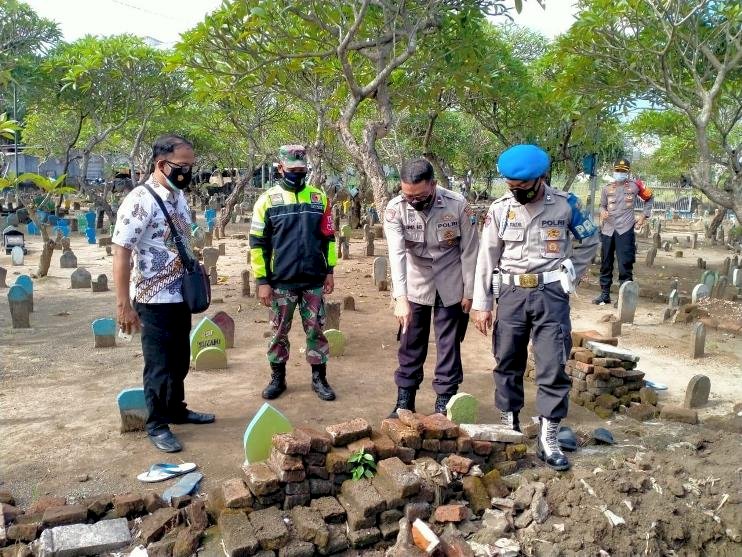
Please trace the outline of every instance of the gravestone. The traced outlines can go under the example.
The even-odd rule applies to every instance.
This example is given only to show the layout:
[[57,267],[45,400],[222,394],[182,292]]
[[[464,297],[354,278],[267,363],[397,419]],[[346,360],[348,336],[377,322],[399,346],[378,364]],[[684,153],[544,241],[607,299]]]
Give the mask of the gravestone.
[[216,266],[212,266],[208,268],[209,276],[209,281],[212,286],[216,285],[218,282],[218,276],[216,268]]
[[706,269],[706,262],[703,260],[704,259],[699,257],[697,260],[697,265],[698,269]]
[[100,318],[92,322],[91,327],[94,337],[94,348],[106,348],[115,346],[116,330],[116,322],[111,318]]
[[205,246],[205,232],[202,227],[196,226],[192,231],[193,246],[199,249],[203,249]]
[[696,304],[701,300],[709,297],[711,292],[709,288],[705,284],[701,283],[695,286],[692,291],[691,296],[691,303]]
[[383,225],[379,223],[373,225],[373,230],[375,238],[379,239],[383,239],[385,238]]
[[251,297],[250,280],[250,274],[249,270],[243,270],[241,274],[242,286],[242,297]]
[[91,286],[94,293],[106,292],[109,290],[108,285],[108,280],[106,274],[100,274],[96,280],[92,282]]
[[98,247],[104,247],[112,245],[112,240],[110,236],[101,236],[98,240]]
[[71,289],[88,289],[92,287],[91,274],[83,267],[79,267],[71,274]]
[[243,446],[245,454],[245,464],[252,464],[267,460],[271,453],[273,447],[272,443],[273,435],[293,432],[294,428],[289,419],[268,403],[264,403],[247,426],[243,438]]
[[722,276],[718,278],[718,280],[713,291],[713,297],[717,299],[723,299],[726,293],[726,289],[728,285],[728,280],[727,276]]
[[14,246],[11,251],[11,261],[14,266],[22,266],[24,263],[24,256],[25,256],[23,248],[19,246]]
[[224,334],[220,328],[212,321],[207,317],[203,317],[190,334],[190,344],[191,358],[195,359],[196,355],[203,349],[211,347],[217,347],[223,351],[226,350],[226,340]]
[[96,238],[96,230],[93,228],[88,228],[85,230],[85,234],[87,239],[87,243],[91,245],[95,245],[97,243]]
[[668,307],[671,309],[675,309],[679,308],[680,303],[679,302],[679,294],[677,290],[673,289],[668,296]]
[[343,298],[343,309],[347,311],[355,311],[355,301],[353,296],[348,295]]
[[448,419],[457,424],[473,424],[478,423],[479,419],[478,410],[478,401],[474,396],[462,392],[455,395],[450,399],[446,407]]
[[107,257],[112,255],[112,246],[106,246],[105,248]]
[[12,328],[17,329],[30,328],[30,316],[31,308],[29,295],[25,288],[16,284],[9,288],[8,293],[8,298],[12,324]]
[[678,240],[677,236],[673,236],[673,244],[679,244],[679,240]]
[[34,309],[33,282],[30,276],[26,275],[19,275],[16,280],[15,284],[25,289],[28,295],[30,310],[33,313]]
[[374,284],[378,286],[382,282],[386,283],[387,277],[387,267],[388,263],[386,257],[381,256],[374,259],[373,268],[373,276]]
[[739,256],[735,254],[732,258],[731,261],[731,267],[734,268],[739,267]]
[[345,335],[340,330],[334,329],[329,329],[323,332],[328,340],[329,348],[329,355],[332,357],[338,357],[344,354],[346,343]]
[[210,247],[212,246],[213,238],[213,233],[211,230],[207,230],[204,235],[204,246],[206,247]]
[[226,352],[216,347],[208,347],[199,352],[194,359],[194,369],[199,371],[204,370],[223,369],[227,368],[227,359]]
[[6,224],[7,226],[18,227],[20,223],[18,215],[16,213],[12,213],[7,216],[6,220]]
[[7,275],[7,271],[4,267],[0,267],[0,288],[7,288],[6,279]]
[[715,271],[708,270],[703,273],[701,277],[701,282],[706,285],[710,292],[712,293],[717,281],[717,275]]
[[731,259],[730,257],[726,257],[723,261],[722,266],[722,271],[721,269],[720,275],[724,276],[728,276],[730,267],[731,265]]
[[370,227],[367,223],[364,227],[364,237],[366,244],[365,250],[366,256],[374,256],[374,241],[375,237],[373,231],[371,231]]
[[635,281],[626,281],[619,287],[618,308],[618,321],[622,323],[633,323],[639,297],[639,284]]
[[697,249],[698,235],[698,233],[694,233],[692,236],[691,243],[690,242],[691,249]]
[[40,233],[39,228],[32,222],[30,222],[27,226],[27,231],[29,235],[39,235]]
[[75,211],[79,211],[81,208],[81,206],[79,202],[76,201],[72,203],[72,209]]
[[119,408],[121,420],[121,433],[144,430],[149,413],[145,401],[144,390],[141,388],[131,388],[122,390],[117,397],[117,403]]
[[224,335],[225,341],[225,345],[227,349],[234,347],[235,325],[234,319],[225,312],[223,311],[218,311],[211,319],[220,329]]
[[204,266],[208,269],[216,266],[219,256],[219,251],[217,248],[209,247],[204,247],[202,251],[203,261]]
[[705,375],[700,374],[692,377],[688,384],[685,395],[684,406],[687,408],[698,408],[707,404],[709,397],[711,385],[709,377]]
[[705,342],[706,334],[705,325],[701,322],[696,322],[693,326],[691,337],[691,358],[695,359],[703,356],[705,349]]
[[718,229],[717,237],[718,241],[722,244],[724,244],[725,240],[725,231],[724,229],[721,225]]
[[[742,288],[742,269],[736,267],[733,271],[732,278],[733,276],[732,282],[733,286],[737,288]],[[0,286],[2,285],[2,281],[0,279]],[[0,270],[0,274],[3,272]]]
[[219,256],[223,256],[226,255],[226,245],[223,243],[219,243],[218,246],[218,254]]
[[655,247],[651,247],[648,251],[647,253],[646,260],[646,264],[648,267],[652,267],[654,265],[654,261],[657,253],[657,249]]
[[679,250],[677,250],[674,255],[675,255],[676,258],[682,258],[683,256],[683,251]]
[[326,316],[325,325],[326,329],[340,329],[340,324],[341,304],[338,302],[325,302],[325,308]]
[[352,228],[348,225],[344,225],[341,229],[340,239],[340,243],[342,252],[342,259],[350,259],[349,250],[349,246],[350,238],[352,234]]
[[653,236],[653,247],[657,249],[659,249],[661,245],[661,237],[658,231]]
[[670,252],[671,250],[671,244],[669,241],[665,241],[663,245],[663,250],[666,252]]

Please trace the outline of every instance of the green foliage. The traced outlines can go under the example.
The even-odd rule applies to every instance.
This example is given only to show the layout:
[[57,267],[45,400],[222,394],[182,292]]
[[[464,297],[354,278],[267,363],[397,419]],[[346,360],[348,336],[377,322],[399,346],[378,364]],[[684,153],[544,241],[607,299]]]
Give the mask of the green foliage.
[[4,114],[0,114],[0,138],[3,138],[11,140],[15,137],[16,132],[20,131],[21,127],[17,121],[8,118],[7,114],[3,113]]
[[0,85],[6,84],[13,79],[12,72],[38,55],[43,53],[47,48],[57,42],[61,35],[56,22],[40,17],[26,4],[17,0],[0,0]]
[[352,454],[347,461],[351,464],[352,472],[352,479],[356,481],[362,478],[372,478],[376,473],[376,468],[377,466],[373,455],[366,453],[363,449],[359,449]]

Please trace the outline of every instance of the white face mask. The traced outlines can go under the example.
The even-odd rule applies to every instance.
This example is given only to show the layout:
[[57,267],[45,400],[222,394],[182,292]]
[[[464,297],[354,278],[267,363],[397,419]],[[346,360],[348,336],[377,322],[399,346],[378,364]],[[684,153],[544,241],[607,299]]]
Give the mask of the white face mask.
[[629,175],[627,174],[629,173],[621,172],[613,172],[613,177],[615,181],[622,182],[628,180]]

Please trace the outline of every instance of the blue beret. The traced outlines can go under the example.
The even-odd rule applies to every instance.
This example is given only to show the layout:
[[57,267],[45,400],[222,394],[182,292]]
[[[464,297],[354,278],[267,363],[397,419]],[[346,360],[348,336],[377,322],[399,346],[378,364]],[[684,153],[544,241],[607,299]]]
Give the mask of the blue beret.
[[500,155],[497,166],[501,175],[508,179],[521,180],[532,180],[543,176],[549,168],[550,164],[550,160],[548,154],[542,149],[536,145],[524,144],[520,144],[509,148]]

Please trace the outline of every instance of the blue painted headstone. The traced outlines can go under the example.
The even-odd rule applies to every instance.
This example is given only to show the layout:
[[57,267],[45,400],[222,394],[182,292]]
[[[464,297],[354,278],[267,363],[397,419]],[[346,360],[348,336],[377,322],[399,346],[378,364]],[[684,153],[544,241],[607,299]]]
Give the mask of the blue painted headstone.
[[16,280],[15,284],[22,287],[26,291],[28,295],[30,311],[34,312],[33,311],[33,283],[31,277],[27,275],[19,275]]
[[48,217],[48,221],[50,225],[55,226],[58,224],[59,220],[59,218],[55,215],[49,215]]
[[37,226],[32,222],[30,222],[27,226],[27,231],[29,235],[38,235],[41,233],[40,232]]
[[93,245],[97,243],[96,234],[95,228],[88,227],[85,232],[85,234],[87,238],[88,244],[93,244]]
[[214,220],[216,216],[216,210],[212,208],[210,208],[205,210],[204,214],[204,218],[208,221],[210,220]]
[[48,213],[40,210],[38,211],[37,212],[37,216],[40,222],[44,223],[48,222]]
[[116,322],[110,318],[101,318],[95,320],[91,325],[95,341],[95,347],[98,348],[110,347],[115,346]]
[[30,309],[31,299],[29,293],[22,285],[15,284],[9,288],[8,293],[9,308],[11,313],[12,325],[13,329],[30,328]]
[[144,430],[148,414],[143,388],[131,388],[122,390],[117,397],[117,401],[121,417],[121,432],[138,431]]
[[66,238],[67,237],[69,237],[70,232],[70,228],[67,226],[61,225],[61,220],[59,225],[55,228],[55,235],[57,232],[61,232],[62,236]]
[[96,221],[96,215],[93,211],[85,213],[85,218],[87,226],[87,228],[90,228],[95,229]]
[[213,230],[215,226],[215,219],[210,219],[206,221],[207,229],[209,232],[213,231]]

